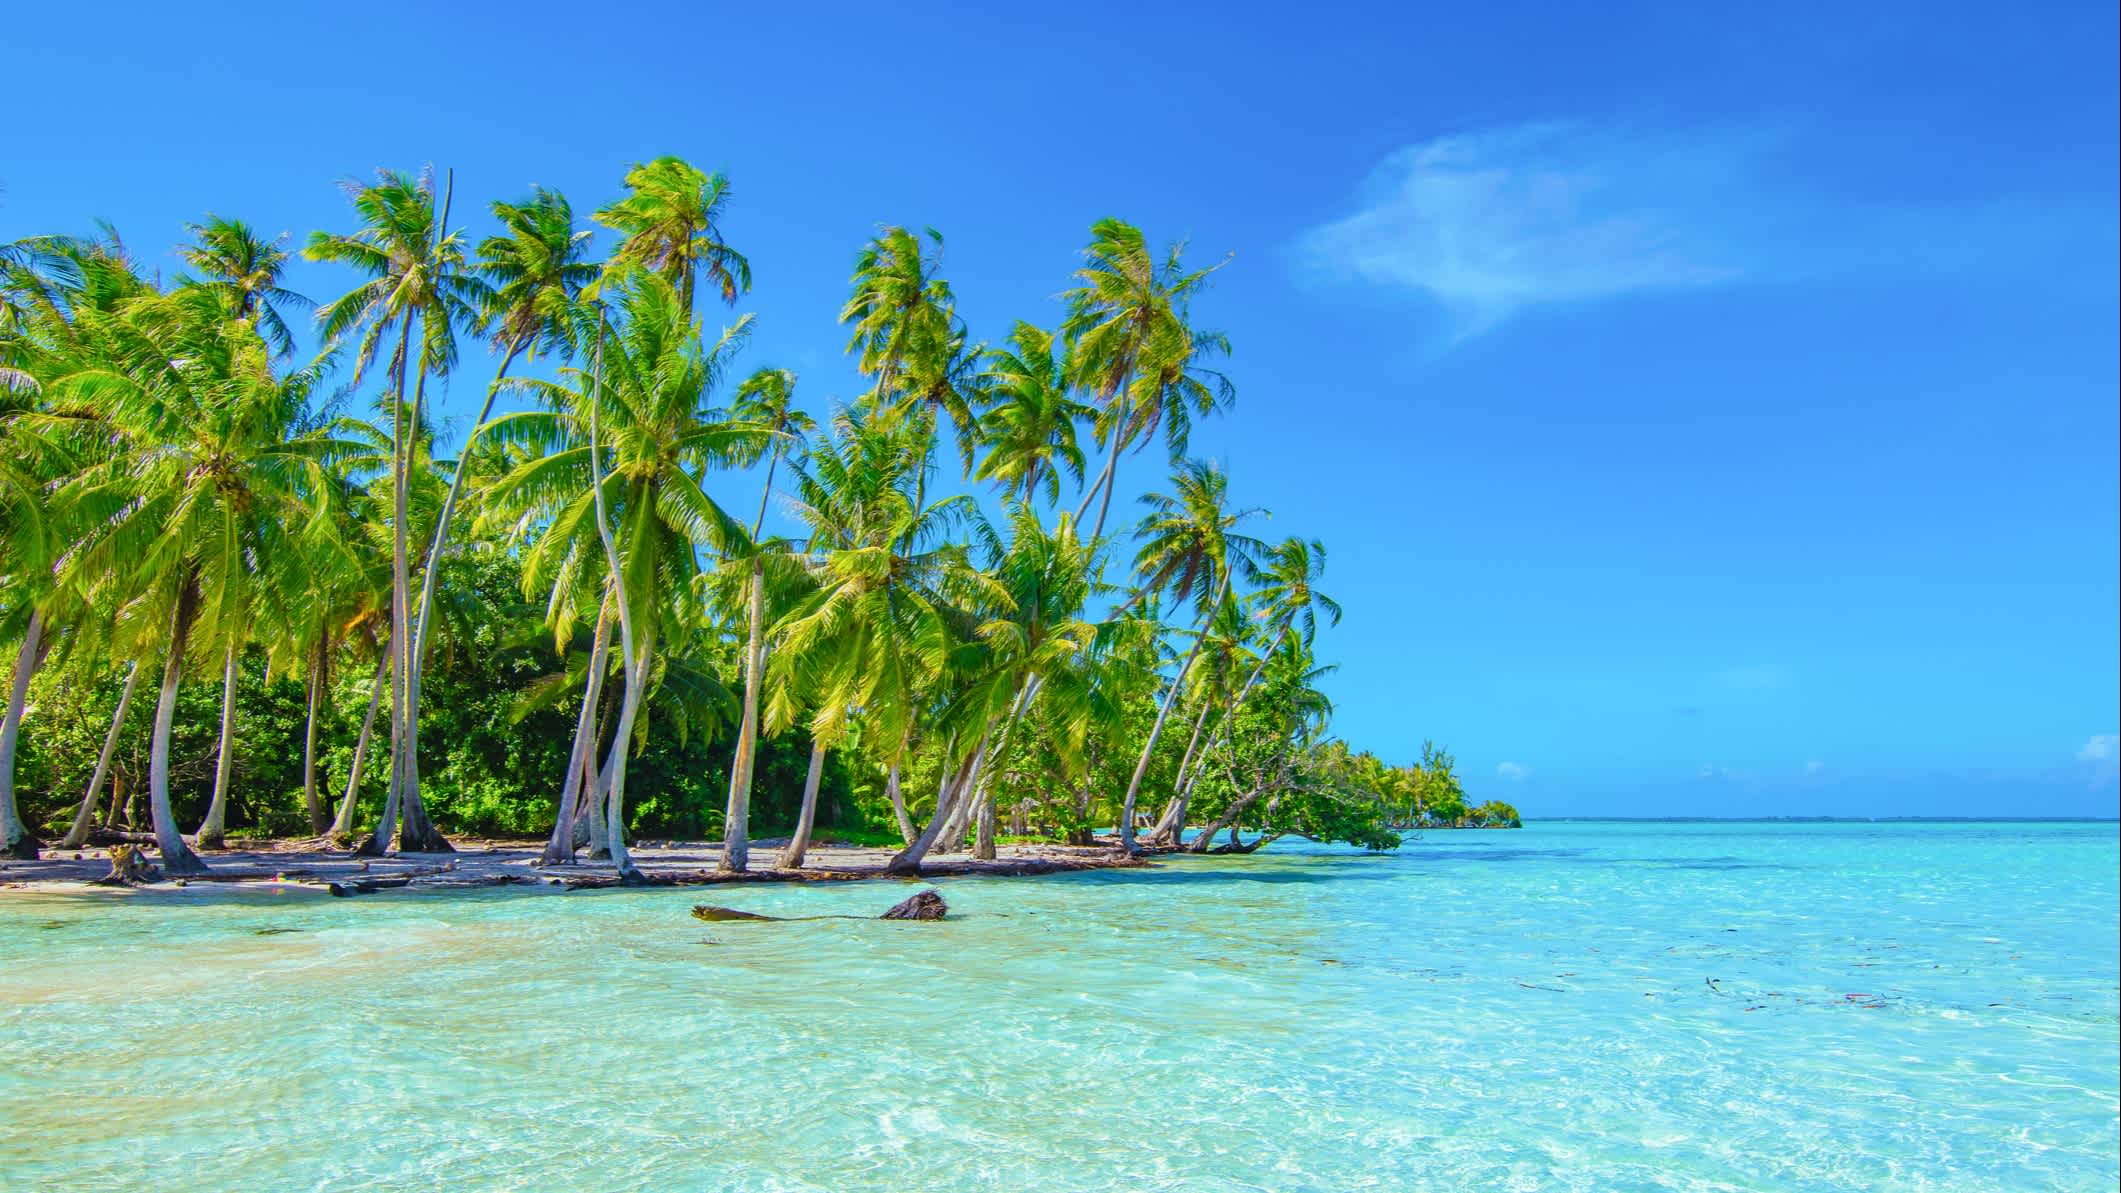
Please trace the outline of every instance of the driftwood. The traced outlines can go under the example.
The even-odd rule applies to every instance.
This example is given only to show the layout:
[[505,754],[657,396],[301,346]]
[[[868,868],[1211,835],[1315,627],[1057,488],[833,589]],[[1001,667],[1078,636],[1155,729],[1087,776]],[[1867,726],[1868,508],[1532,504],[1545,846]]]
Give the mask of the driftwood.
[[121,844],[112,848],[110,855],[111,871],[104,877],[93,881],[93,885],[121,887],[142,886],[154,880],[157,875],[155,868],[148,863],[142,850],[131,844]]
[[[841,914],[831,914],[789,917],[770,916],[722,906],[694,905],[691,913],[694,917],[707,922],[750,922],[754,921],[791,922],[831,919],[866,919],[870,917]],[[877,918],[885,920],[916,920],[931,921],[944,919],[947,913],[947,904],[941,895],[934,891],[921,891],[898,904]]]
[[942,920],[947,915],[947,904],[941,895],[934,891],[921,891],[898,904],[879,917],[886,920],[916,920],[929,921]]

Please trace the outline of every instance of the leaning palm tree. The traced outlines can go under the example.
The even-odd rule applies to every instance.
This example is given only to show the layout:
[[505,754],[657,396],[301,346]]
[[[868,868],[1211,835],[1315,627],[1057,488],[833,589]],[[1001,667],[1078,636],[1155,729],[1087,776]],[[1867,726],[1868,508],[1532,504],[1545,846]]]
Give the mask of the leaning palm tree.
[[[465,269],[463,237],[447,231],[450,201],[446,192],[437,210],[432,178],[384,171],[372,185],[344,184],[363,226],[351,234],[313,233],[304,254],[310,259],[343,263],[369,275],[369,280],[318,311],[319,330],[331,344],[355,335],[354,380],[358,384],[393,328],[398,341],[388,363],[391,376],[393,517],[394,537],[392,556],[394,681],[391,793],[377,834],[364,848],[371,853],[387,850],[401,810],[404,823],[401,846],[415,852],[447,852],[451,847],[428,819],[418,791],[418,719],[412,686],[410,543],[407,535],[414,442],[424,415],[424,385],[429,374],[446,374],[457,360],[457,328],[478,324],[484,286]],[[411,340],[416,321],[422,332],[416,361]]]
[[237,316],[251,321],[282,358],[293,354],[295,346],[285,308],[311,309],[313,302],[281,285],[290,255],[280,247],[286,236],[267,241],[244,222],[209,214],[204,222],[187,225],[195,240],[180,250],[185,261],[202,275],[202,283],[228,293]]
[[1094,395],[1099,407],[1095,427],[1098,442],[1107,449],[1107,462],[1097,482],[1084,495],[1077,515],[1080,520],[1094,498],[1100,506],[1090,537],[1101,537],[1114,491],[1118,457],[1162,431],[1174,461],[1185,455],[1192,418],[1230,407],[1235,394],[1227,379],[1202,367],[1205,358],[1229,352],[1227,338],[1192,325],[1189,304],[1219,265],[1188,272],[1181,264],[1183,244],[1172,246],[1162,261],[1156,259],[1138,228],[1117,219],[1104,219],[1094,223],[1078,285],[1064,295],[1070,310],[1063,329],[1075,347],[1069,375],[1074,385]]
[[1207,626],[1230,593],[1235,574],[1250,572],[1264,544],[1237,531],[1238,525],[1260,510],[1229,508],[1227,475],[1212,462],[1187,461],[1173,477],[1174,494],[1150,493],[1140,499],[1149,509],[1135,533],[1141,543],[1135,563],[1137,594],[1152,595],[1168,593],[1176,607],[1195,602],[1201,620],[1191,648],[1167,688],[1124,797],[1119,824],[1120,846],[1131,854],[1135,849],[1134,815],[1137,799],[1162,731],[1207,636]]
[[[816,589],[778,622],[778,644],[773,656],[776,702],[800,701],[813,710],[810,726],[813,741],[835,744],[845,736],[853,710],[861,709],[876,740],[886,743],[890,789],[896,792],[899,768],[929,692],[943,676],[969,622],[958,614],[952,598],[979,584],[961,545],[940,541],[951,520],[973,513],[970,500],[958,497],[928,508],[916,503],[912,470],[926,454],[926,444],[914,442],[907,424],[866,409],[837,415],[832,440],[814,449],[798,475],[797,512],[809,528]],[[916,871],[951,810],[947,797],[937,808],[928,828],[890,864],[896,872]],[[784,705],[771,711],[776,723],[787,723],[794,711]]]
[[[1252,597],[1267,640],[1247,678],[1231,699],[1228,709],[1206,749],[1198,755],[1205,761],[1228,741],[1236,717],[1263,678],[1269,664],[1293,631],[1307,650],[1315,638],[1319,613],[1323,612],[1331,624],[1338,624],[1342,611],[1339,604],[1316,587],[1326,565],[1327,551],[1322,541],[1291,536],[1267,551],[1257,573],[1259,587]],[[1187,804],[1205,766],[1196,766],[1189,777],[1182,768],[1173,808],[1159,830],[1174,846],[1182,836]]]
[[696,280],[702,274],[726,303],[733,304],[751,285],[750,263],[726,242],[720,225],[731,193],[728,181],[721,173],[706,173],[677,157],[666,156],[631,167],[624,178],[631,194],[595,213],[597,222],[616,230],[623,238],[611,257],[614,264],[640,267],[661,275],[674,289],[680,302],[688,311],[693,308]]

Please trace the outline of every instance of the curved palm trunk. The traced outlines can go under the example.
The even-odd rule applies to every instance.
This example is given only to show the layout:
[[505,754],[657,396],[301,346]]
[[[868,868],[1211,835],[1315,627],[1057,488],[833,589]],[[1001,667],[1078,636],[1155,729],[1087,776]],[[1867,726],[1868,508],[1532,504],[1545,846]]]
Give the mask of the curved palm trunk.
[[589,659],[582,706],[561,792],[553,831],[541,856],[543,864],[572,864],[575,855],[574,830],[586,761],[595,748],[596,708],[607,658],[611,621],[611,606],[608,598],[601,604]]
[[346,788],[330,830],[332,837],[345,837],[353,832],[361,775],[385,685],[386,673],[392,658],[392,653],[379,654],[372,684],[371,700],[358,736],[350,765]]
[[39,855],[39,844],[19,815],[15,791],[15,774],[20,725],[25,711],[30,680],[43,658],[43,620],[40,612],[32,608],[12,673],[4,719],[0,719],[0,856],[34,861]]
[[1118,830],[1121,849],[1130,854],[1136,853],[1134,818],[1138,795],[1153,756],[1156,745],[1189,671],[1205,644],[1207,624],[1228,594],[1229,579],[1226,575],[1213,601],[1191,648],[1168,689],[1125,794]]
[[1268,661],[1279,647],[1289,630],[1289,624],[1285,621],[1279,628],[1221,720],[1207,748],[1196,757],[1190,774],[1181,766],[1181,781],[1175,801],[1176,806],[1169,832],[1169,843],[1174,846],[1182,845],[1186,811],[1192,793],[1199,781],[1209,756],[1228,741],[1235,718],[1261,679]]
[[195,836],[196,844],[203,849],[224,849],[226,807],[232,769],[236,686],[240,648],[232,641],[225,657],[223,702],[213,792],[205,818]]
[[938,798],[938,805],[927,827],[913,843],[893,857],[885,868],[885,874],[903,876],[919,876],[922,860],[935,844],[948,820],[952,818],[958,798],[977,774],[986,749],[984,738],[971,757],[962,764],[954,778],[946,777]]
[[330,640],[328,631],[320,637],[317,655],[311,666],[305,725],[303,766],[305,807],[312,835],[323,835],[327,826],[322,804],[319,798],[316,754],[319,712],[328,679],[327,670],[330,651]]
[[[407,713],[406,812],[405,849],[421,852],[454,852],[447,840],[432,828],[418,795],[417,745],[418,732],[417,717],[425,663],[430,649],[430,632],[437,581],[455,510],[469,473],[468,459],[497,397],[497,389],[524,346],[522,340],[513,341],[498,370],[463,449],[439,514],[425,563],[410,652],[411,663],[406,702]],[[423,370],[416,394],[425,386]],[[416,396],[413,410],[418,411],[422,400]]]
[[995,804],[989,788],[994,776],[1005,766],[1016,728],[1042,683],[1041,676],[1028,675],[1004,723],[996,745],[993,763],[980,778],[971,811],[977,827],[973,856],[981,860],[993,860],[995,856]]
[[150,748],[150,811],[153,833],[160,851],[162,868],[167,875],[205,874],[210,869],[185,843],[174,821],[169,794],[170,762],[170,738],[181,677],[189,620],[180,610],[177,630],[170,645],[159,697]]
[[813,743],[796,831],[776,861],[779,869],[800,869],[803,864],[814,824],[816,801],[819,790],[826,747],[822,740]]
[[1187,781],[1195,760],[1198,746],[1212,702],[1208,694],[1204,692],[1200,710],[1179,767],[1173,794],[1147,839],[1153,845],[1176,844],[1175,834],[1182,831],[1186,794],[1189,788]]
[[748,633],[744,664],[744,692],[740,733],[732,766],[725,821],[724,853],[718,868],[727,872],[741,872],[748,867],[748,817],[758,734],[760,680],[764,654],[763,624],[764,608],[764,561],[755,556],[752,563],[747,604]]
[[[609,791],[605,798],[607,846],[621,881],[630,885],[647,881],[628,856],[624,838],[623,798],[628,748],[646,677],[646,642],[637,655],[635,629],[622,562],[609,519],[600,454],[601,363],[606,315],[600,308],[591,402],[590,462],[597,526],[610,570],[614,597],[618,606],[625,675],[625,692],[607,766]],[[637,500],[636,507],[645,513],[645,503]]]
[[68,833],[60,843],[61,848],[81,848],[95,825],[95,817],[99,795],[108,775],[118,739],[136,686],[139,673],[139,661],[135,658],[129,665],[126,679],[94,771]]

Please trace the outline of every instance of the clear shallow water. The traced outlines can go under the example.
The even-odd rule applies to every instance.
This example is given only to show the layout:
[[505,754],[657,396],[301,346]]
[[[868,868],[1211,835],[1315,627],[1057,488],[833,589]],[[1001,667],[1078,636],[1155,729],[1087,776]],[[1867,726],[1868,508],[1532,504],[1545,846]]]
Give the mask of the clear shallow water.
[[0,1188],[131,1188],[150,1175],[211,1188],[1318,1190],[1385,1189],[2112,1189],[2121,1171],[2121,838],[2113,824],[1552,824],[1508,832],[1435,833],[1383,858],[1305,847],[1142,872],[942,882],[954,919],[930,925],[856,921],[703,925],[687,913],[701,899],[774,914],[878,913],[906,890],[881,884],[558,895],[96,900],[0,894]]

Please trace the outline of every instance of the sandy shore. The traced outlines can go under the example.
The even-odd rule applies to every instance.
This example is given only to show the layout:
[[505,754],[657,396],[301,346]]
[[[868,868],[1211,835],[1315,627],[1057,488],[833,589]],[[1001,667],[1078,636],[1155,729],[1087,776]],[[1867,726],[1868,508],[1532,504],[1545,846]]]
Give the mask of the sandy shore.
[[[245,848],[202,853],[213,873],[128,888],[93,885],[111,872],[108,849],[49,850],[37,861],[0,860],[0,897],[11,891],[123,894],[126,890],[211,892],[267,889],[337,895],[507,887],[556,891],[617,886],[615,871],[607,862],[582,861],[565,867],[539,864],[540,842],[461,839],[454,854],[415,854],[368,860],[306,840],[244,842]],[[887,879],[883,869],[896,850],[882,847],[812,846],[800,871],[773,868],[781,841],[761,840],[752,843],[751,868],[742,874],[717,871],[722,852],[719,842],[666,842],[637,845],[630,851],[636,864],[654,885],[689,886],[741,882],[794,882]],[[964,854],[931,854],[922,866],[922,879],[966,875],[1030,875],[1150,864],[1128,859],[1112,848],[1035,845],[999,847],[995,861],[981,861]]]

